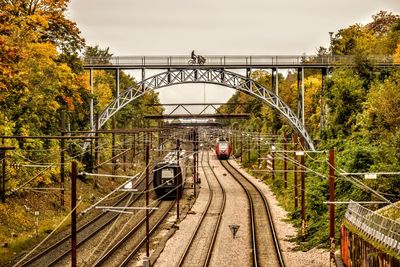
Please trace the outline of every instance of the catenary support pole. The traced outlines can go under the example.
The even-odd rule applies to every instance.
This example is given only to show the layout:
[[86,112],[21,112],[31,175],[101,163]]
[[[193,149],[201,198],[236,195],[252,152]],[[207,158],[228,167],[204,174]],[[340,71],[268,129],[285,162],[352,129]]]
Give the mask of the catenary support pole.
[[122,139],[123,153],[123,171],[126,172],[126,162],[127,146],[127,140],[126,135],[122,135]]
[[[298,189],[297,172],[297,156],[295,152],[294,154],[294,163],[293,161],[294,169],[294,207],[296,211],[298,207]],[[298,135],[295,131],[293,140],[294,140],[293,150],[296,151],[297,151]]]
[[301,209],[302,235],[302,239],[303,243],[305,241],[306,233],[306,213],[305,196],[306,192],[305,183],[305,160],[304,149],[305,151],[304,144],[304,139],[305,138],[301,137],[301,150],[303,150],[303,152],[301,156]]
[[1,198],[3,203],[7,202],[6,201],[6,150],[4,149],[1,150],[2,169],[2,179],[1,186],[2,184],[1,193]]
[[286,133],[284,130],[283,134],[284,136],[284,150],[283,154],[284,158],[284,188],[287,189],[287,144]]
[[272,131],[272,138],[271,142],[272,144],[271,149],[271,153],[272,159],[271,157],[272,164],[271,164],[272,169],[271,176],[273,181],[275,178],[275,146],[274,131]]
[[[98,138],[96,138],[95,141],[95,146],[94,165],[95,165],[94,169],[94,173],[98,173],[99,155],[99,143]],[[96,122],[95,127],[96,131],[95,133],[95,137],[98,137],[99,136],[98,132],[99,128],[99,118],[97,113],[96,118]]]
[[[276,67],[275,76],[276,76],[275,79],[275,93],[278,97],[279,93],[279,79],[278,70]],[[276,100],[278,105],[278,98]]]
[[249,164],[250,161],[251,152],[250,154],[251,151],[251,145],[250,134],[247,134],[247,158]]
[[91,67],[89,71],[90,77],[90,127],[92,131],[94,128],[94,97],[93,92],[94,94],[93,81],[93,74],[94,76],[93,70]]
[[240,161],[242,164],[243,160],[243,155],[242,157],[243,153],[243,133],[241,128],[240,130],[240,138],[241,136],[240,141]]
[[76,247],[77,243],[76,222],[76,191],[77,167],[77,165],[76,161],[72,161],[71,178],[71,266],[73,267],[77,266],[77,256]]
[[180,193],[180,189],[181,185],[177,183],[179,181],[177,177],[178,177],[180,177],[181,174],[180,173],[179,163],[180,155],[180,141],[181,140],[177,139],[176,147],[177,151],[176,150],[177,156],[178,173],[176,178],[175,179],[176,183],[176,195],[177,209],[176,218],[177,222],[179,221],[180,217],[179,211]]
[[[60,207],[64,207],[65,183],[65,139],[61,139],[60,142],[60,189],[61,187],[60,194]],[[66,111],[62,110],[60,115],[61,117],[61,136],[64,136],[65,128],[65,112]]]
[[[149,145],[146,141],[145,152],[145,157],[146,171],[146,175],[145,179],[146,183],[146,228],[146,256],[149,257],[150,246],[149,223]],[[144,138],[145,140],[145,135]]]
[[329,152],[329,190],[330,192],[329,197],[330,205],[329,203],[330,219],[330,266],[332,267],[336,266],[335,263],[335,207],[334,203],[335,199],[335,179],[334,174],[335,176],[334,167],[334,151],[332,148]]
[[258,134],[258,168],[261,168],[261,142],[260,131]]
[[[116,160],[115,155],[116,157],[116,145],[115,134],[116,133],[112,132],[112,171],[113,175],[116,175],[116,171],[117,167],[116,162],[117,164]],[[112,130],[115,130],[116,126],[116,121],[115,117],[112,117]]]
[[302,104],[302,123],[305,128],[305,113],[304,115],[305,111],[305,95],[304,78],[304,67],[302,67],[301,77],[301,81],[302,85],[301,84],[302,94],[301,98]]
[[133,134],[133,143],[132,154],[132,158],[134,159],[136,155],[136,134],[137,133]]

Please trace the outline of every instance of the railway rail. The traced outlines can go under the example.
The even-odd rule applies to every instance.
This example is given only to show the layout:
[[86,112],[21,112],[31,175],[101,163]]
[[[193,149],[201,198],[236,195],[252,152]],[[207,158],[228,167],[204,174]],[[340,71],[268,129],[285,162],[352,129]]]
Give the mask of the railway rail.
[[[145,245],[146,241],[146,234],[145,230],[146,224],[146,218],[142,217],[138,223],[136,224],[122,237],[95,262],[92,266],[128,266],[132,260],[138,253],[141,248]],[[155,232],[171,211],[175,205],[175,201],[167,201],[157,201],[154,207],[157,208],[150,211],[150,226],[151,228],[149,232],[150,236]]]
[[[70,241],[71,235],[70,233],[51,245],[21,264],[21,266],[54,266],[71,253],[71,246]],[[101,213],[88,221],[77,229],[78,238],[77,248],[80,247],[117,219],[119,214],[107,212],[105,213]],[[142,196],[142,194],[138,194],[133,198],[131,198],[131,194],[126,193],[112,206],[133,206]],[[144,190],[145,178],[144,176],[135,182],[133,186],[139,190]]]
[[[178,264],[178,266],[208,266],[211,258],[213,249],[218,232],[226,201],[226,193],[220,182],[214,172],[209,162],[209,153],[207,150],[207,170],[202,166],[205,177],[210,189],[209,198],[205,210],[200,219],[184,251]],[[203,150],[201,162],[204,167]]]
[[257,186],[256,186],[244,176],[241,172],[237,170],[227,161],[220,161],[222,165],[242,187],[247,194],[250,206],[250,222],[252,249],[253,249],[252,258],[252,266],[277,266],[284,267],[285,265],[277,236],[271,214],[267,199]]

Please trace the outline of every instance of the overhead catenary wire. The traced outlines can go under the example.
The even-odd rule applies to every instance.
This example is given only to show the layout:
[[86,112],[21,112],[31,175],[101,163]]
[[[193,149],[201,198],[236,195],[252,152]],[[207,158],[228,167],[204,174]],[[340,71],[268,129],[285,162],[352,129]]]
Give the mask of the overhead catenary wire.
[[82,200],[80,200],[74,208],[74,209],[71,210],[55,228],[52,232],[48,235],[37,245],[31,250],[14,265],[13,266],[13,267],[20,266],[20,264],[24,261],[34,252],[48,240],[64,223],[78,207],[82,202]]
[[[335,177],[342,177],[356,186],[364,190],[372,192],[374,194],[383,200],[387,203],[392,204],[392,202],[383,196],[377,191],[369,187],[363,183],[353,177],[345,175],[342,175],[342,173],[346,173],[342,170],[338,171],[338,169],[333,166],[331,167],[333,167],[335,171],[339,176],[335,175]],[[285,156],[280,156],[281,159],[285,159],[285,158],[300,167],[304,168],[317,175],[326,179],[328,179],[328,177],[322,174],[315,171],[308,167],[303,165],[297,161],[295,161],[289,157]],[[328,161],[326,159],[325,162],[329,165],[330,165]]]
[[[47,167],[43,167],[44,169],[44,170],[40,172],[17,188],[12,190],[12,192],[16,192],[22,189],[28,184],[46,171],[52,168],[58,166],[56,165],[61,165],[61,163],[46,163],[48,164]],[[28,161],[34,165],[40,165],[39,162],[30,160],[30,159],[22,155],[16,151],[13,151],[13,155],[14,154]],[[87,152],[83,152],[79,153],[70,157],[70,159],[75,159],[80,156],[84,155]],[[64,151],[65,152],[69,149],[65,148]],[[64,165],[70,164],[66,162]],[[60,152],[62,151],[61,149]]]

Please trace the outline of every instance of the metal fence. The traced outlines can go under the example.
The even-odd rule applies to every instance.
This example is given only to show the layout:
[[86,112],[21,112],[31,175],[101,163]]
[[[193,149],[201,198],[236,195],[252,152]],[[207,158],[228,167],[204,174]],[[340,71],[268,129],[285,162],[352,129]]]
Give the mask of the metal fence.
[[[282,66],[319,65],[323,66],[330,65],[351,65],[358,61],[354,56],[324,55],[325,56],[311,55],[272,55],[268,56],[256,55],[254,56],[203,56],[206,60],[204,64],[206,66]],[[97,66],[95,65],[127,66],[134,66],[141,67],[150,66],[189,66],[191,58],[188,56],[116,56],[118,57],[104,58],[83,58],[84,65]],[[369,56],[368,60],[378,65],[400,65],[392,56],[380,55],[378,56]]]
[[385,217],[360,205],[356,203],[351,202],[348,207],[345,216],[345,220],[349,223],[356,228],[370,239],[376,242],[393,251],[398,254],[400,254],[400,224],[395,221]]

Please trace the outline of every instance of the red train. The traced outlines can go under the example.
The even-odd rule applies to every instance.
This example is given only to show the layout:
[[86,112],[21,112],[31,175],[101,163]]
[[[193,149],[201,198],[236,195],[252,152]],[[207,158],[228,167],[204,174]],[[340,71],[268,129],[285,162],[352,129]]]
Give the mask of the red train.
[[220,159],[227,159],[230,157],[231,151],[231,146],[229,142],[225,140],[219,140],[216,145],[216,154],[219,160]]

